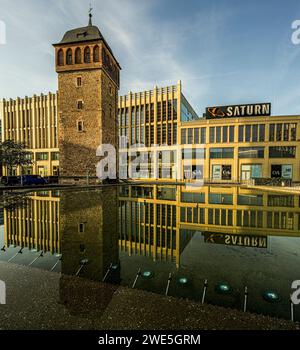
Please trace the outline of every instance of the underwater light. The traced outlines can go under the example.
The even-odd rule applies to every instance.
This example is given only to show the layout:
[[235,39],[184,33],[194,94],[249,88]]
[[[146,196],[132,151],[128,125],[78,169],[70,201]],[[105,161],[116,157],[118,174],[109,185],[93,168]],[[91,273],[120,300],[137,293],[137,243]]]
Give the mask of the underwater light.
[[149,278],[153,276],[153,273],[150,271],[144,271],[142,274],[143,277],[145,278]]
[[88,263],[90,261],[87,259],[82,259],[80,262],[81,265],[84,265]]
[[274,303],[275,302],[279,302],[281,299],[279,295],[276,291],[270,290],[263,292],[263,297],[266,301]]
[[186,277],[183,277],[179,278],[178,282],[181,284],[187,284],[188,283],[188,279]]
[[227,294],[231,293],[232,290],[230,286],[227,282],[221,282],[216,285],[216,291],[221,294]]

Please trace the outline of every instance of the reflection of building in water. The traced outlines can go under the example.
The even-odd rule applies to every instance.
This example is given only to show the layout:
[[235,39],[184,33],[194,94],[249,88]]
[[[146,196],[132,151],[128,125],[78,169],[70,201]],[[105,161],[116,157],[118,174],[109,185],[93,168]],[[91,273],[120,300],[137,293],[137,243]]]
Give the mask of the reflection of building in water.
[[203,231],[224,232],[224,228],[227,233],[253,233],[254,228],[256,233],[274,235],[294,235],[299,234],[300,226],[299,196],[288,194],[277,194],[270,192],[264,192],[244,189],[239,187],[228,188],[216,187],[203,187],[198,190],[193,192],[182,190],[181,195],[181,211],[180,215],[181,227],[190,229],[194,227]]
[[101,280],[111,263],[115,264],[118,263],[118,241],[117,190],[114,186],[113,188],[93,191],[61,192],[60,217],[61,252],[63,256],[62,263],[62,272],[66,274],[75,274],[80,267],[82,261],[89,261],[81,270],[80,275],[92,279]]
[[59,253],[60,249],[59,228],[59,200],[57,191],[40,191],[29,197],[25,206],[17,207],[12,210],[4,209],[4,241],[6,246],[13,245],[51,252],[52,253]]
[[300,234],[299,196],[287,194],[279,194],[250,190],[239,187],[223,187],[209,186],[199,187],[194,189],[181,187],[151,186],[133,186],[128,188],[122,188],[120,195],[120,248],[132,254],[142,254],[150,256],[154,259],[171,259],[180,265],[180,256],[195,231],[202,232],[205,242],[261,248],[267,248],[267,235],[295,236]]
[[155,186],[153,187],[131,187],[128,194],[130,198],[120,198],[120,204],[119,219],[120,226],[119,230],[120,234],[120,249],[130,254],[139,254],[151,257],[155,260],[170,260],[175,262],[178,266],[180,262],[180,256],[185,247],[192,237],[193,232],[180,230],[179,209],[174,202],[176,198],[176,187],[161,187]]
[[82,269],[82,273],[99,280],[110,264],[118,261],[118,243],[120,250],[132,255],[137,254],[147,256],[154,260],[170,260],[180,266],[180,256],[196,231],[201,233],[206,243],[211,243],[262,248],[268,247],[267,237],[272,235],[285,236],[300,236],[300,225],[299,196],[290,194],[281,194],[244,189],[240,187],[207,187],[189,188],[170,186],[133,186],[120,188],[119,201],[117,197],[117,190],[113,188],[101,191],[61,192],[59,199],[55,192],[40,192],[29,198],[27,208],[18,208],[13,211],[4,210],[5,232],[5,243],[52,252],[61,252],[64,257],[62,264],[62,272],[74,274],[82,259],[88,259],[89,263]]

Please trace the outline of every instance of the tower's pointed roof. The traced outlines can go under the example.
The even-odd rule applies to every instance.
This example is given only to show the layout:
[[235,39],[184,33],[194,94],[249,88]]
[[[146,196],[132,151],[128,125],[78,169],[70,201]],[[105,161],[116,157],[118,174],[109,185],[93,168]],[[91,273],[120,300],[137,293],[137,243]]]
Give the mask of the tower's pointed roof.
[[73,44],[77,43],[79,44],[85,42],[101,40],[104,42],[107,48],[110,52],[116,61],[119,66],[119,64],[114,55],[110,47],[104,38],[98,27],[93,25],[92,22],[92,15],[93,14],[89,13],[89,19],[88,26],[84,27],[77,28],[67,31],[60,42],[56,44],[53,45],[55,46],[60,45]]
[[88,26],[84,27],[77,28],[66,32],[63,38],[59,44],[64,44],[81,42],[85,41],[98,40],[104,40],[104,39],[98,27],[97,26],[93,26],[92,21],[92,9],[90,6],[89,13],[89,19]]
[[85,27],[82,27],[70,30],[65,33],[62,39],[59,43],[60,44],[78,43],[83,42],[95,40],[104,40],[104,38],[101,33],[98,27],[93,25],[89,25]]

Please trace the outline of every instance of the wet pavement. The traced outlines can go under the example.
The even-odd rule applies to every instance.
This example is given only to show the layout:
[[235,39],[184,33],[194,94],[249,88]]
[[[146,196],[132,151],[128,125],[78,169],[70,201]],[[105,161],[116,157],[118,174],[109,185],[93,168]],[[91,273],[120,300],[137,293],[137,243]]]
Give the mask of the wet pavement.
[[236,310],[210,305],[195,302],[116,285],[92,281],[78,277],[62,275],[58,273],[40,270],[33,267],[27,267],[11,263],[0,262],[0,277],[6,283],[7,293],[7,305],[1,305],[0,329],[23,329],[27,330],[46,329],[57,330],[70,329],[127,330],[131,329],[158,330],[172,329],[179,330],[204,330],[208,329],[255,330],[300,330],[300,325],[289,321],[247,313]]

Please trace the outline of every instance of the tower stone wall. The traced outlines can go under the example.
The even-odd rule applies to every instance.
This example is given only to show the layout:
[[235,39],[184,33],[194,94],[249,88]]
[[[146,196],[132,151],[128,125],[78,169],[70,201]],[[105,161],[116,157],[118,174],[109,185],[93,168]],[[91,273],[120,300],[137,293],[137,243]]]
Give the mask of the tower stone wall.
[[118,153],[118,126],[117,119],[119,76],[120,67],[111,50],[98,28],[90,24],[86,27],[78,28],[67,32],[60,43],[54,45],[56,54],[56,70],[58,74],[58,143],[60,151],[60,174],[62,183],[83,182],[96,180],[96,167],[99,160],[96,156],[96,150],[102,144],[108,144],[113,145]]

